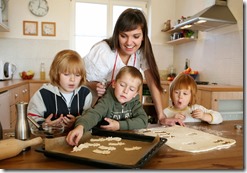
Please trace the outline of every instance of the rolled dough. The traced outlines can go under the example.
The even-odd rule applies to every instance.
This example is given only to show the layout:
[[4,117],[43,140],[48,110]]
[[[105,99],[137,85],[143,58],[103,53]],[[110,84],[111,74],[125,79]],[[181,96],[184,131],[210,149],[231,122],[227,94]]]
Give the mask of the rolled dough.
[[233,139],[231,139],[225,138],[208,133],[194,129],[186,127],[176,125],[171,127],[160,126],[162,127],[157,127],[146,129],[142,129],[138,130],[138,132],[145,135],[156,136],[167,138],[167,140],[166,145],[167,145],[172,148],[177,150],[189,152],[203,152],[218,149],[228,148],[237,142]]

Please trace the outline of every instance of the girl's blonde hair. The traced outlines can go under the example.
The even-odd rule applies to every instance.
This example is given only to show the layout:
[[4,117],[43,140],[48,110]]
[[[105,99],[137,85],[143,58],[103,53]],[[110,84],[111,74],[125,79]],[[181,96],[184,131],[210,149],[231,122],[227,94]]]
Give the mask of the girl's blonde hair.
[[[191,98],[189,103],[189,107],[190,106],[196,103],[197,84],[196,83],[194,79],[189,75],[188,74],[180,73],[181,74],[177,75],[173,81],[170,86],[170,96],[171,100],[173,101],[173,94],[172,94],[174,90],[184,89],[188,89],[191,90]],[[174,103],[172,101],[172,104]]]
[[50,67],[50,71],[49,74],[51,82],[54,86],[60,86],[60,74],[63,73],[70,73],[77,74],[81,75],[82,79],[81,77],[80,85],[82,85],[86,83],[86,74],[84,62],[80,55],[75,51],[71,50],[62,50],[56,54],[54,59]]

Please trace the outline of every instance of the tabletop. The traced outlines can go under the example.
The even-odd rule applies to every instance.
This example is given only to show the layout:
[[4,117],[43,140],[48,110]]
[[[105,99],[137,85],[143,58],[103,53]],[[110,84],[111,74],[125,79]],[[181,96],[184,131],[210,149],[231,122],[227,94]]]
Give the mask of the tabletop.
[[[210,125],[206,123],[187,123],[187,125],[192,126],[197,126],[206,129],[211,132],[217,132],[222,137],[230,138],[236,140],[236,143],[232,146],[230,148],[218,150],[213,150],[204,152],[196,153],[185,152],[172,149],[165,144],[158,151],[141,169],[174,170],[239,170],[243,170],[245,166],[244,161],[244,127],[244,120],[237,120],[235,121],[225,121],[221,124],[215,125]],[[30,150],[25,151],[14,157],[3,160],[0,161],[0,169],[12,170],[19,169],[34,169],[51,170],[56,169],[61,170],[70,169],[100,169],[100,167],[91,166],[81,163],[75,163],[71,161],[67,160],[57,159],[50,157],[46,157],[43,153],[37,152],[35,149],[39,146],[32,146]],[[240,125],[241,128],[236,128],[236,125]]]

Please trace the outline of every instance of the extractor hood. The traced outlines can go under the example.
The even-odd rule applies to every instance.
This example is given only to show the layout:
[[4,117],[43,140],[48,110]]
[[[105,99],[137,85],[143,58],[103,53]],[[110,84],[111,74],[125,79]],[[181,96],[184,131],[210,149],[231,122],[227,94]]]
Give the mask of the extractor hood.
[[238,23],[237,22],[227,5],[227,0],[216,0],[215,4],[213,6],[209,7],[198,13],[188,18],[182,22],[174,26],[174,29],[186,29],[204,31],[209,31],[217,28],[226,26],[234,24]]

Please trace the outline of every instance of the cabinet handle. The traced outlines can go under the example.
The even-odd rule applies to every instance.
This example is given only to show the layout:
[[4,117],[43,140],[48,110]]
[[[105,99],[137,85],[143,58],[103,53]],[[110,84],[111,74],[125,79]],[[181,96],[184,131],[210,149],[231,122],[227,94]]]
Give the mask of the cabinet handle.
[[162,90],[165,92],[163,93],[167,93],[167,90],[166,89]]
[[15,98],[19,97],[18,96],[18,94],[15,94]]

